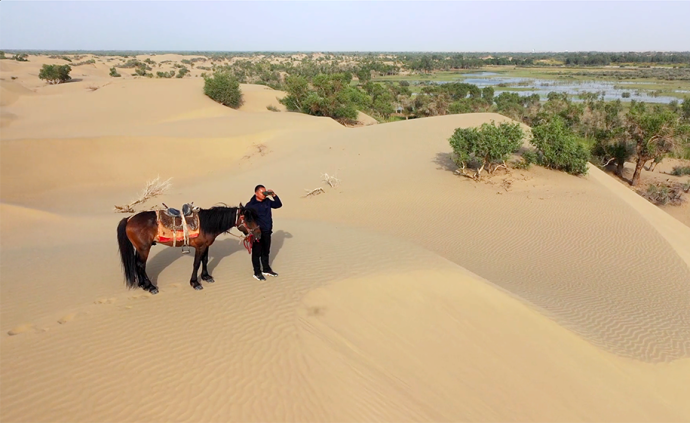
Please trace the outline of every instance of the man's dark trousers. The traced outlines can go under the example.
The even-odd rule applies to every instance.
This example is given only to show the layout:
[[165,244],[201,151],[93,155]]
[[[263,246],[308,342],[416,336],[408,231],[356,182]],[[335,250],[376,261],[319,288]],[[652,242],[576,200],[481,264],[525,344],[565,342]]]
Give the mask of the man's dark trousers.
[[269,258],[271,243],[271,236],[272,232],[267,232],[261,231],[261,238],[259,241],[255,241],[252,247],[252,262],[255,275],[259,275],[262,273],[261,266],[263,266],[263,271],[267,272],[272,270],[269,264]]

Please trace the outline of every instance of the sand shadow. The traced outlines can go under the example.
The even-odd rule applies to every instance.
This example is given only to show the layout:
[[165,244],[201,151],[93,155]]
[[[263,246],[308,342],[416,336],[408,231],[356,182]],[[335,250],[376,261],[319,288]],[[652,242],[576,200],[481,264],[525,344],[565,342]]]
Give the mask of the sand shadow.
[[208,270],[211,275],[213,272],[223,258],[227,257],[237,252],[246,252],[246,251],[236,238],[228,238],[216,242],[210,247],[209,254]]
[[455,172],[458,168],[458,167],[453,160],[452,153],[437,153],[433,160],[433,161],[437,166],[437,170],[442,170],[446,171]]
[[272,234],[271,241],[271,251],[269,259],[269,263],[272,265],[275,258],[283,246],[286,239],[292,238],[294,236],[290,233],[282,230],[278,230]]
[[[189,255],[183,255],[180,248],[173,248],[165,246],[160,246],[164,249],[147,261],[146,271],[149,277],[154,284],[158,286],[158,277],[163,270],[180,258],[189,258],[189,277],[191,275],[195,250],[191,249]],[[209,251],[209,258],[208,267],[209,273],[213,274],[214,269],[218,266],[222,259],[240,251],[245,251],[235,238],[230,238],[214,242]],[[200,265],[199,276],[201,272],[201,267]]]
[[[161,245],[160,248],[164,249],[154,256],[148,259],[146,265],[146,272],[154,285],[158,286],[158,277],[163,270],[164,269],[183,256],[180,248],[174,248]],[[194,263],[190,261],[190,277],[191,275],[191,264]]]

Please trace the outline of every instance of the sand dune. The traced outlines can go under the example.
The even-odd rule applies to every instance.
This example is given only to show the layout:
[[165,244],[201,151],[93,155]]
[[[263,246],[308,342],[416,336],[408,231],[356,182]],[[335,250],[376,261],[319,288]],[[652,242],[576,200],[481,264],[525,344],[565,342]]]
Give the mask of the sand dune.
[[[201,79],[103,81],[102,88],[40,87],[35,93],[21,83],[24,73],[15,81],[2,81],[2,90],[18,94],[3,100],[2,111],[18,117],[3,129],[0,145],[0,214],[2,282],[0,286],[0,420],[5,421],[657,421],[690,420],[690,397],[686,387],[690,374],[690,229],[593,166],[584,178],[538,168],[502,174],[479,184],[453,174],[447,139],[456,128],[509,119],[495,114],[454,115],[348,129],[329,119],[265,109],[281,93],[261,86],[243,86],[246,103],[239,111],[225,108],[203,96]],[[157,176],[173,178],[173,189],[151,203],[212,205],[245,203],[258,182],[276,190],[286,206],[274,212],[273,266],[281,276],[260,284],[252,278],[249,256],[234,237],[223,234],[211,248],[209,267],[217,282],[197,293],[188,286],[193,259],[167,247],[155,246],[146,269],[161,291],[157,296],[123,287],[114,229],[123,215],[112,213],[112,205],[130,202],[146,180]],[[342,180],[334,189],[322,182],[323,172]],[[323,186],[326,193],[305,199],[305,190]]]

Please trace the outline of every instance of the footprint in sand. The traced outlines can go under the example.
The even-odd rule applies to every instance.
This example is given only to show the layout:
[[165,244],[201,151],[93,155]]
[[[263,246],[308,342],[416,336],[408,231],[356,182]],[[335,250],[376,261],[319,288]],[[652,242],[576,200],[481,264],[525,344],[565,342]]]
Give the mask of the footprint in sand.
[[7,332],[9,336],[14,336],[16,335],[34,330],[34,325],[31,323],[27,324],[24,324],[16,327]]
[[111,298],[99,298],[95,301],[93,302],[96,304],[113,304],[115,303],[117,299],[113,297]]
[[130,297],[129,298],[129,299],[134,300],[146,300],[150,298],[151,298],[152,295],[150,293],[146,293],[144,294],[137,295]]
[[73,320],[77,315],[77,313],[75,312],[67,315],[58,320],[59,325],[60,324],[64,324],[69,322]]

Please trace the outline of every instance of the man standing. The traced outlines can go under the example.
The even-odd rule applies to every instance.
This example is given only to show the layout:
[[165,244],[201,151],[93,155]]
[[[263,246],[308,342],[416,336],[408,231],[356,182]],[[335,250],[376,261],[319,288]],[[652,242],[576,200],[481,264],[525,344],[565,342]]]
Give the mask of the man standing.
[[[276,209],[282,207],[282,203],[278,196],[272,190],[268,190],[262,185],[255,186],[255,194],[245,206],[256,209],[258,216],[258,221],[261,231],[261,239],[254,242],[252,249],[252,261],[254,273],[254,278],[261,281],[266,280],[264,275],[276,277],[279,275],[270,268],[269,259],[273,221],[272,220],[272,209]],[[268,199],[267,196],[272,196],[273,200]]]

